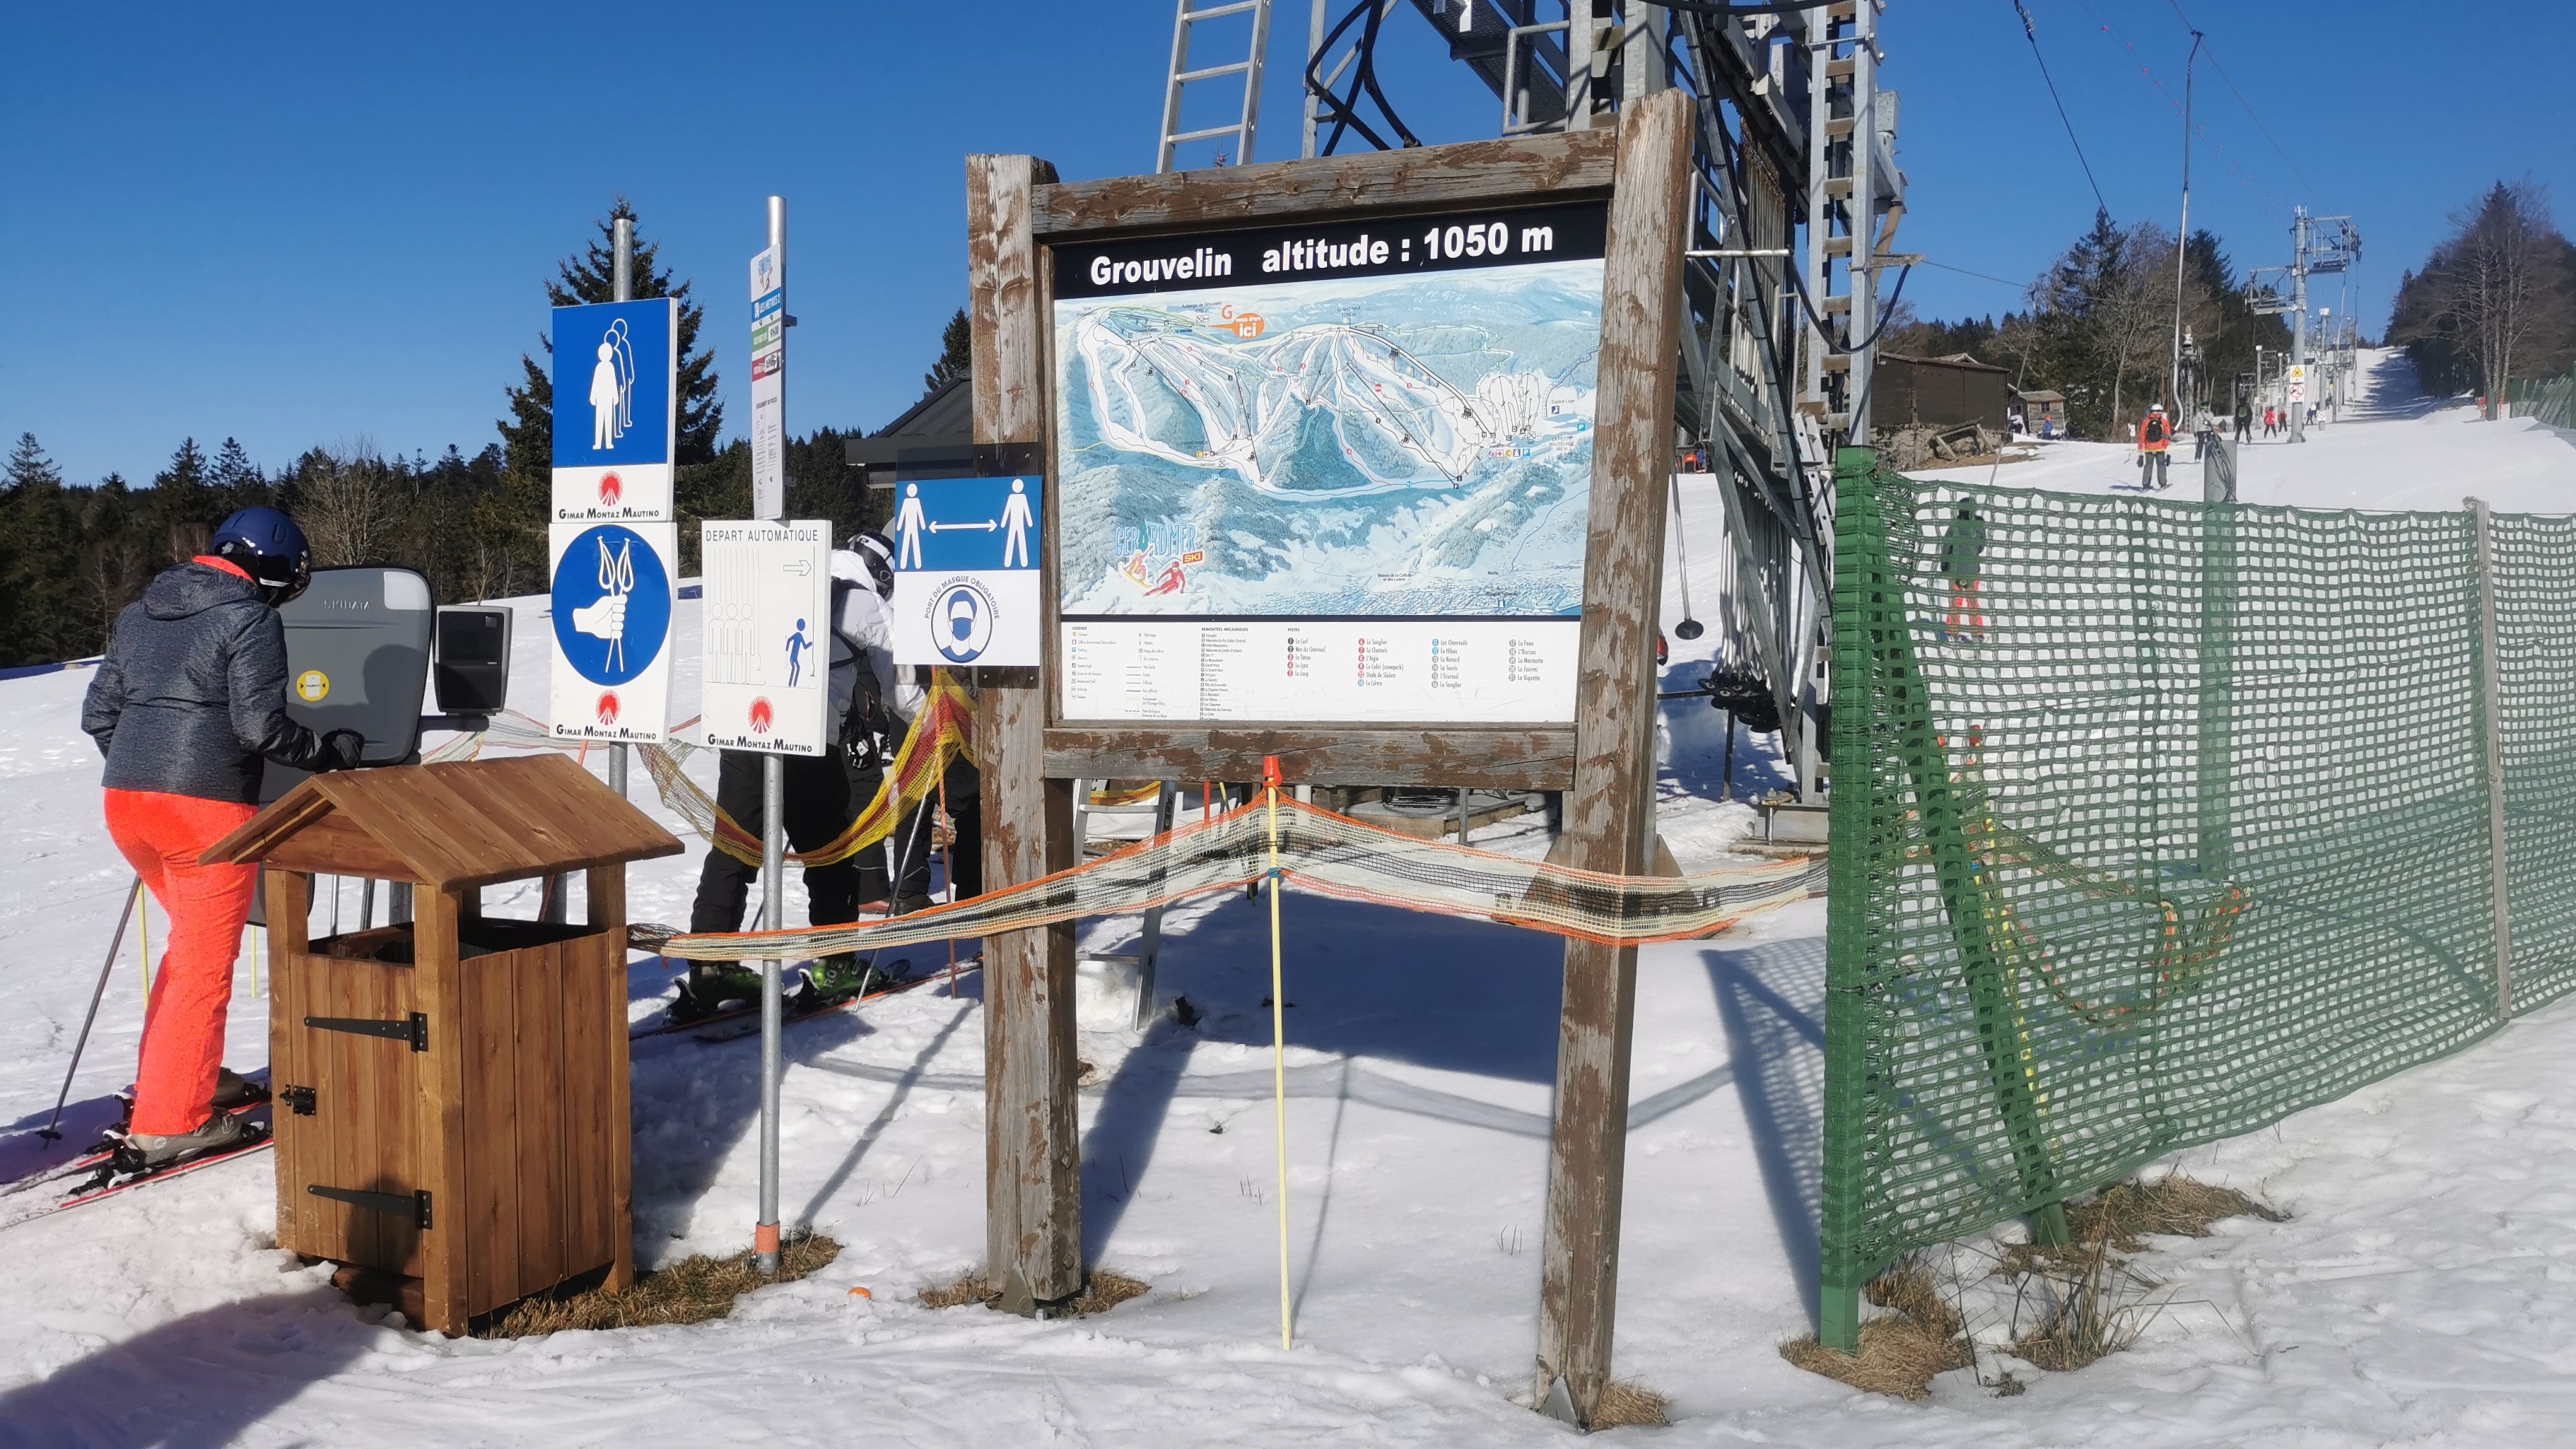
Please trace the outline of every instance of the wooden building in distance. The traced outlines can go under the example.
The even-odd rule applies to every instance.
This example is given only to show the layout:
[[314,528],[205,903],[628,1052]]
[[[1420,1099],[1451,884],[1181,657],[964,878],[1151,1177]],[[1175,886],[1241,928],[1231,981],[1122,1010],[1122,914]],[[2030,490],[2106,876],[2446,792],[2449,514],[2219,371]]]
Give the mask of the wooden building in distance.
[[1983,363],[1964,353],[1938,358],[1913,358],[1880,351],[1873,373],[1871,415],[1875,426],[1885,428],[1925,427],[1942,430],[1974,423],[2001,437],[2009,432],[2010,373],[2003,367]]

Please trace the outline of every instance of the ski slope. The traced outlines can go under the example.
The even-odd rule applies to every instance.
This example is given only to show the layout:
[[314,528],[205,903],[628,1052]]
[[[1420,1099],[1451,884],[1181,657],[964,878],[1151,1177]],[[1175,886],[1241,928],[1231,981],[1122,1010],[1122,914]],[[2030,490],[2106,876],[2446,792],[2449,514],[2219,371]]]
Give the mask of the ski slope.
[[[273,1248],[270,1170],[259,1156],[0,1234],[0,1444],[280,1444],[1561,1445],[1566,1432],[1512,1402],[1531,1372],[1558,985],[1556,943],[1525,933],[1291,895],[1285,898],[1295,1350],[1277,1348],[1264,917],[1239,899],[1196,904],[1168,922],[1162,982],[1204,1013],[1196,1029],[1123,1030],[1124,1002],[1088,989],[1081,1001],[1086,1256],[1153,1287],[1105,1317],[1052,1324],[912,1301],[981,1256],[982,1046],[978,1003],[930,989],[793,1029],[784,1089],[784,1213],[839,1237],[844,1256],[812,1280],[761,1291],[712,1324],[490,1343],[423,1337]],[[2145,1260],[2177,1300],[2136,1349],[2006,1400],[1950,1373],[1923,1405],[1866,1397],[1787,1366],[1775,1345],[1809,1328],[1815,1269],[1824,913],[1812,902],[1716,938],[1641,952],[1618,1369],[1671,1396],[1676,1423],[1655,1442],[1837,1446],[2561,1446],[2576,1425],[2576,1003],[2534,1013],[2488,1044],[2177,1162],[2294,1214],[2163,1245]],[[0,1120],[13,1140],[48,1112],[127,878],[97,822],[95,753],[75,725],[85,669],[0,682],[0,773],[12,808],[0,844]],[[2403,363],[2376,357],[2381,400],[2302,446],[2249,447],[2248,500],[2330,507],[2450,507],[2473,492],[2502,509],[2576,512],[2576,436],[2404,401]],[[746,1246],[754,1213],[756,1041],[704,1047],[684,1035],[636,1045],[636,1226],[644,1262]],[[1751,812],[1715,800],[1721,732],[1704,706],[1668,705],[1660,827],[1686,868],[1716,864]],[[72,1099],[93,1102],[130,1077],[141,1006],[130,940]],[[2058,443],[2001,481],[2100,491],[2135,479],[2117,447]],[[682,920],[700,852],[632,871],[635,916]],[[514,690],[543,698],[542,603],[523,600]],[[265,1061],[262,1004],[244,994],[230,1019],[233,1064]],[[1715,500],[1696,491],[1683,504],[1694,568],[1719,552]],[[678,713],[694,710],[695,604],[682,604]],[[1086,949],[1119,950],[1134,920],[1086,928]],[[1738,789],[1778,779],[1776,760],[1739,756]],[[638,967],[634,1011],[649,1013],[668,975]],[[1692,646],[1678,644],[1667,688],[1692,681]],[[1495,831],[1500,848],[1538,851],[1535,830]]]

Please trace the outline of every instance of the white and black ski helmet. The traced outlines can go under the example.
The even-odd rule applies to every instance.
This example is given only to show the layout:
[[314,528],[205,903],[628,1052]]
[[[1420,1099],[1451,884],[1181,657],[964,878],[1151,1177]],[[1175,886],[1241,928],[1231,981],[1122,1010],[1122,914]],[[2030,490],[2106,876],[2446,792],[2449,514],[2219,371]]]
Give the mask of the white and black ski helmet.
[[879,533],[864,531],[854,535],[845,542],[845,550],[856,555],[863,561],[879,595],[890,599],[895,583],[894,554],[891,544]]

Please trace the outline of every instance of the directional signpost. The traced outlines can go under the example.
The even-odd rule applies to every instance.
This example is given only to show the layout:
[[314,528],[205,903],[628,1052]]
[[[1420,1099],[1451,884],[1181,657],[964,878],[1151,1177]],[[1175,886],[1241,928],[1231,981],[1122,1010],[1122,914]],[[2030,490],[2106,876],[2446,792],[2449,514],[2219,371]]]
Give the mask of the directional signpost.
[[834,742],[826,722],[830,644],[828,551],[832,526],[829,521],[708,521],[701,523],[704,578],[702,722],[707,744],[718,748],[810,756],[824,755]]
[[1036,667],[1043,662],[1039,552],[1043,544],[1041,476],[1017,476],[906,482],[889,532],[896,548],[896,583],[891,603],[894,657],[902,665]]
[[655,744],[667,739],[676,542],[672,477],[677,415],[677,302],[663,298],[554,309],[552,333],[556,408],[553,431],[553,520],[550,531],[553,654],[550,729],[556,739]]
[[751,258],[750,279],[752,301],[751,444],[755,517],[774,518],[784,514],[783,446],[784,442],[784,335],[788,317],[784,310],[783,245],[775,242]]
[[[761,814],[763,915],[773,929],[784,922],[784,755],[822,753],[831,743],[825,729],[829,652],[828,522],[784,523],[784,474],[784,199],[767,198],[767,247],[752,259],[753,337],[753,524],[703,524],[708,626],[705,715],[710,743],[764,751]],[[762,961],[759,1197],[754,1249],[758,1270],[774,1275],[779,1270],[779,1090],[783,1067],[783,960]]]

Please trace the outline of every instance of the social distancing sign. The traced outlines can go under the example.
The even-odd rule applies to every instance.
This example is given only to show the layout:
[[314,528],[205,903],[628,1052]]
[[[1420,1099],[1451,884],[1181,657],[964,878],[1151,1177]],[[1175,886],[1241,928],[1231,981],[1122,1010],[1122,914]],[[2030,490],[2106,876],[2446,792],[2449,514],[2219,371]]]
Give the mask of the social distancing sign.
[[706,743],[718,748],[819,757],[836,743],[827,718],[831,653],[829,521],[708,521],[702,522],[702,727]]
[[1039,558],[1043,547],[1042,478],[1034,474],[1003,477],[906,481],[899,485],[895,515],[886,532],[895,549],[896,584],[891,603],[894,657],[901,665],[1034,667],[1042,662]]

